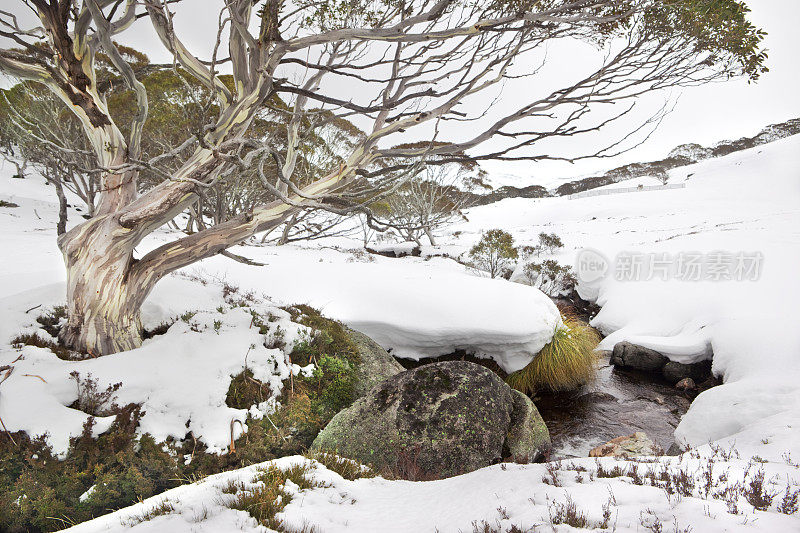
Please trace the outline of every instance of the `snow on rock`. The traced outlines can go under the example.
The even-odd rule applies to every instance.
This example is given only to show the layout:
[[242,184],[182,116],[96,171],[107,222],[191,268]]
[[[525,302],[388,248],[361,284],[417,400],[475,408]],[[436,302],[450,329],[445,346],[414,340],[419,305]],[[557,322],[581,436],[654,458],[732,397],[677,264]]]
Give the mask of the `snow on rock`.
[[524,368],[551,338],[561,319],[557,307],[542,292],[534,288],[473,275],[462,266],[450,260],[438,258],[428,259],[415,258],[393,259],[372,255],[370,262],[336,250],[306,250],[289,246],[277,248],[242,248],[235,250],[267,265],[263,267],[252,267],[221,258],[215,258],[186,270],[237,281],[242,287],[258,290],[285,304],[305,303],[321,309],[324,314],[368,335],[397,357],[415,359],[445,355],[461,349],[480,357],[493,358],[508,373]]
[[[141,403],[145,413],[138,431],[151,434],[158,443],[170,436],[181,440],[190,431],[214,452],[226,450],[230,442],[232,419],[246,420],[247,410],[228,408],[225,401],[231,378],[249,367],[256,378],[269,384],[274,397],[278,394],[289,373],[283,350],[265,348],[263,335],[251,325],[252,315],[247,308],[229,305],[223,300],[220,287],[171,277],[159,283],[143,308],[144,327],[152,327],[190,312],[171,326],[166,333],[145,341],[138,349],[92,359],[69,361],[59,359],[48,349],[30,346],[12,347],[6,344],[0,349],[0,366],[13,364],[13,372],[0,388],[0,417],[9,431],[25,431],[30,435],[46,434],[56,454],[67,452],[70,438],[79,435],[89,415],[69,407],[78,397],[77,383],[69,376],[77,371],[82,379],[96,378],[99,391],[114,383],[123,383],[116,395],[117,404]],[[26,310],[41,304],[46,308],[60,303],[64,293],[64,284],[56,284],[3,299],[0,303],[0,336],[6,343],[17,334],[35,332],[44,339],[50,337],[34,320],[36,313],[26,314]],[[266,303],[254,302],[252,307],[264,315],[271,313],[276,319],[270,327],[280,326],[285,332],[288,347],[305,328],[290,322],[288,313]],[[95,434],[107,430],[114,417],[96,417]],[[268,411],[270,402],[265,402],[250,414]]]

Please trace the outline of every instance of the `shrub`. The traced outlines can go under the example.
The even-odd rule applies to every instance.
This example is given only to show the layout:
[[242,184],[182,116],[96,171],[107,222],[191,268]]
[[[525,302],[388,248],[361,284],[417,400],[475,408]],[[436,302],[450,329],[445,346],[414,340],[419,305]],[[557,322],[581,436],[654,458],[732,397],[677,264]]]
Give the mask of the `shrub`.
[[518,252],[514,245],[514,240],[512,235],[500,229],[494,229],[484,232],[479,242],[470,249],[469,255],[475,267],[489,273],[491,278],[495,278],[509,268],[512,263],[518,258]]
[[569,292],[574,289],[576,279],[571,267],[567,265],[561,265],[555,260],[548,259],[541,262],[532,262],[525,264],[523,271],[526,278],[530,285],[536,287],[549,296],[553,297],[557,297]]
[[70,379],[75,381],[77,385],[78,398],[74,404],[73,407],[85,413],[95,416],[108,416],[112,414],[116,414],[120,409],[115,402],[115,394],[122,385],[122,382],[108,385],[105,390],[101,390],[98,386],[98,380],[90,373],[84,378],[76,371],[70,372]]
[[557,250],[563,247],[563,242],[557,234],[553,233],[548,234],[543,232],[539,234],[539,244],[540,248],[547,251],[552,254]]
[[374,477],[378,474],[368,467],[362,465],[358,462],[347,458],[342,457],[334,453],[325,451],[308,451],[303,454],[306,458],[314,460],[320,463],[328,469],[338,474],[348,480],[353,480],[363,478],[370,478]]
[[323,485],[308,478],[311,468],[309,462],[284,469],[271,465],[259,473],[254,481],[261,484],[254,489],[240,492],[235,499],[229,506],[234,509],[245,511],[255,518],[262,526],[279,531],[285,531],[282,521],[276,516],[293,500],[293,495],[285,490],[284,486],[287,480],[292,481],[302,491]]
[[596,371],[596,358],[593,352],[599,341],[599,336],[596,331],[572,317],[566,316],[562,320],[562,324],[558,326],[551,341],[542,349],[526,367],[508,376],[507,381],[510,386],[526,394],[540,390],[563,391],[573,390],[593,379]]

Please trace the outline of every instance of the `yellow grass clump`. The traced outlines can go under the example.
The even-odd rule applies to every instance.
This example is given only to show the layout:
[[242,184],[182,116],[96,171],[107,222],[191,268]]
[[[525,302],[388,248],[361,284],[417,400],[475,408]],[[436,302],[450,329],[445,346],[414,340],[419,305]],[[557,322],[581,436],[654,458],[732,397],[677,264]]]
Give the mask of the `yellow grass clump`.
[[590,381],[595,377],[597,366],[595,351],[600,339],[599,334],[592,328],[572,316],[562,316],[562,324],[558,326],[551,341],[542,349],[526,367],[508,376],[507,381],[510,386],[526,394],[544,390],[555,391],[567,391],[574,390]]

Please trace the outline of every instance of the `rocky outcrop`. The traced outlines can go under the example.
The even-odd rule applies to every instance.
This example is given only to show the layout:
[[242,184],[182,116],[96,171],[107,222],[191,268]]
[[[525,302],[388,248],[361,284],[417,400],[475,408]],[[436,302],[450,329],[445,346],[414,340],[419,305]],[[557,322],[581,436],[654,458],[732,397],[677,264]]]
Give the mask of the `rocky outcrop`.
[[644,432],[635,432],[634,434],[626,436],[618,437],[602,445],[592,449],[589,454],[590,457],[609,457],[628,458],[632,457],[661,455],[663,453]]
[[662,160],[640,163],[634,163],[615,168],[601,175],[588,177],[562,184],[554,191],[556,195],[568,195],[638,177],[649,176],[663,180],[667,180],[671,169],[692,164],[706,159],[718,157],[764,144],[783,138],[800,133],[800,119],[796,118],[782,123],[770,125],[761,130],[758,134],[752,137],[745,137],[735,140],[722,141],[711,147],[706,147],[696,144],[688,144],[677,146]]
[[336,415],[314,441],[312,448],[330,451],[406,478],[409,463],[413,464],[416,478],[442,478],[469,472],[498,462],[508,455],[520,461],[535,459],[543,448],[549,445],[549,434],[533,403],[527,398],[509,388],[496,374],[481,366],[463,361],[448,361],[423,366],[397,374],[373,387],[367,395]]
[[356,393],[358,397],[364,396],[371,388],[380,382],[404,371],[403,367],[384,349],[369,337],[360,332],[347,328],[348,336],[358,350],[360,358],[360,363],[357,369]]

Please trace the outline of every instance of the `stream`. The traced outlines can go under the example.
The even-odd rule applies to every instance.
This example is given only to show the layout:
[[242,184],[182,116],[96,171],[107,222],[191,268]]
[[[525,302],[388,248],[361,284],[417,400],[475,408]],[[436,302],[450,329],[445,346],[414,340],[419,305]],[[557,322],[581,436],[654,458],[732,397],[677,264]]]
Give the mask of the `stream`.
[[683,414],[688,410],[691,401],[687,395],[667,383],[647,373],[618,369],[611,365],[607,354],[602,360],[595,381],[574,392],[554,394],[540,394],[533,399],[549,430],[553,445],[553,459],[587,457],[591,449],[617,437],[629,435],[637,431],[644,431],[651,440],[666,452],[674,442],[674,430]]

